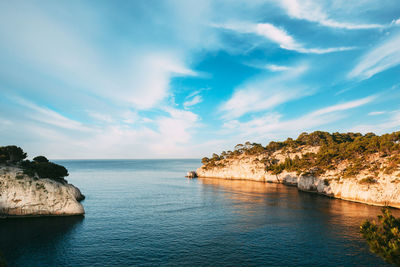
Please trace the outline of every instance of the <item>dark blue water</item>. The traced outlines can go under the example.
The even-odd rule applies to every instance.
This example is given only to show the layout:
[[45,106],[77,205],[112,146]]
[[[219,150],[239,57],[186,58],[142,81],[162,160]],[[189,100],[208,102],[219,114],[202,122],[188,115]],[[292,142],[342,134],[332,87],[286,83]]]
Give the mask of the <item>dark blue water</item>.
[[366,245],[358,233],[360,223],[366,218],[373,218],[380,212],[380,208],[332,199],[298,191],[295,187],[246,181],[233,181],[214,179],[184,179],[185,172],[200,166],[199,160],[115,160],[110,161],[57,161],[69,169],[70,175],[67,180],[80,188],[87,198],[83,203],[86,211],[85,217],[61,217],[0,220],[0,248],[10,266],[98,266],[177,265],[194,266],[199,265],[226,266],[261,265],[280,266],[315,265],[334,266],[357,265],[372,266],[383,265],[382,261],[369,252]]

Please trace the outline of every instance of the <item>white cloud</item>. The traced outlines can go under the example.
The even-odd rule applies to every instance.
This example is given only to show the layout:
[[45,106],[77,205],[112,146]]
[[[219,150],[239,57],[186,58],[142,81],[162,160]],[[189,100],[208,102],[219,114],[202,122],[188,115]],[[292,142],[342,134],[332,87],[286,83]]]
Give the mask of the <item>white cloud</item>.
[[359,24],[344,22],[340,22],[333,19],[329,18],[328,14],[324,11],[322,6],[319,5],[320,2],[305,0],[300,1],[298,0],[284,0],[280,2],[281,6],[285,9],[289,16],[293,18],[307,20],[313,22],[319,23],[321,25],[329,27],[346,29],[348,30],[369,29],[382,28],[386,26],[379,24]]
[[202,102],[203,100],[201,95],[197,95],[193,96],[190,100],[184,102],[184,108],[186,108],[186,109],[197,104]]
[[202,102],[203,102],[203,96],[199,94],[201,94],[204,91],[210,90],[212,88],[207,87],[194,91],[185,97],[185,101],[183,104],[184,108],[187,109]]
[[255,33],[259,35],[263,36],[280,45],[282,48],[290,50],[295,50],[300,48],[299,44],[284,30],[273,25],[268,23],[260,23],[255,25]]
[[145,118],[145,117],[140,118],[137,112],[133,112],[129,110],[129,111],[124,112],[122,116],[122,122],[124,123],[131,124],[139,120],[140,119],[143,123]]
[[222,28],[235,31],[242,33],[249,33],[258,35],[263,37],[279,45],[283,49],[295,51],[301,53],[322,54],[350,50],[354,49],[356,47],[345,47],[323,48],[305,48],[302,44],[298,42],[289,34],[284,29],[269,23],[260,23],[256,24],[252,23],[241,22],[239,23],[213,24],[213,26],[218,28]]
[[66,129],[82,131],[89,131],[90,129],[79,122],[68,118],[46,107],[42,107],[37,105],[36,104],[21,98],[14,98],[15,102],[24,107],[25,109],[25,115],[32,120],[48,124],[54,126]]
[[372,112],[369,112],[368,115],[370,116],[374,116],[381,115],[387,113],[384,111],[376,111]]
[[[13,108],[1,107],[0,123],[8,131],[1,131],[2,140],[18,144],[30,151],[38,151],[54,158],[132,158],[155,157],[194,157],[187,148],[198,124],[199,117],[192,112],[161,108],[166,105],[167,99],[171,94],[170,86],[172,78],[180,76],[204,77],[206,74],[194,72],[188,65],[192,49],[217,49],[210,30],[199,20],[208,18],[207,2],[175,3],[170,2],[161,3],[165,9],[150,18],[144,15],[145,20],[129,15],[125,17],[129,22],[125,29],[114,30],[116,19],[102,12],[103,8],[89,7],[84,4],[69,4],[67,13],[59,6],[59,17],[51,12],[52,6],[32,5],[28,2],[16,4],[0,2],[0,47],[2,60],[0,64],[1,77],[15,76],[10,84],[19,84],[14,88],[8,88],[8,92],[21,95],[42,97],[42,103],[51,103],[52,107],[58,107],[57,111],[43,104],[39,104],[23,99],[15,98],[7,104]],[[189,106],[201,102],[200,95],[188,101]],[[189,9],[178,10],[183,4]],[[161,34],[152,34],[156,28]],[[169,21],[161,25],[158,21]],[[142,112],[150,114],[148,119]],[[11,125],[18,125],[15,131]],[[80,22],[83,27],[76,27]],[[62,99],[67,94],[68,99]],[[70,118],[71,112],[75,118]]]
[[346,116],[343,112],[352,109],[365,105],[373,101],[375,97],[373,96],[351,101],[334,105],[317,110],[297,118],[288,120],[282,120],[282,115],[278,113],[271,113],[250,120],[245,122],[240,122],[237,120],[232,120],[225,123],[223,133],[233,132],[237,133],[240,139],[250,139],[258,142],[265,140],[265,136],[270,136],[276,138],[285,138],[289,135],[294,135],[304,131],[308,131],[341,119]]
[[400,34],[398,34],[393,37],[387,40],[370,51],[364,55],[358,63],[349,74],[348,77],[351,78],[368,79],[376,74],[400,64]]
[[399,18],[395,20],[393,20],[391,24],[394,25],[400,25],[400,18]]
[[191,137],[190,132],[195,126],[198,121],[198,117],[195,113],[188,111],[181,110],[169,108],[166,109],[170,116],[168,117],[163,117],[158,119],[157,122],[160,134],[167,142],[180,143],[185,143],[189,141]]
[[193,76],[197,75],[195,72],[185,67],[180,59],[173,55],[154,52],[148,55],[139,56],[138,60],[139,66],[135,63],[132,67],[132,72],[127,82],[126,80],[127,88],[124,84],[120,84],[119,89],[120,94],[111,94],[113,91],[107,90],[109,97],[115,98],[119,101],[128,101],[133,104],[135,108],[142,109],[148,109],[154,107],[167,97],[169,90],[169,85],[171,78],[178,76]]
[[298,77],[307,70],[307,66],[303,65],[275,77],[271,78],[269,77],[265,78],[264,76],[258,77],[248,82],[236,89],[231,98],[220,106],[219,109],[223,114],[223,118],[228,119],[237,118],[242,116],[247,113],[256,112],[270,109],[288,101],[310,94],[312,90],[306,90],[304,86],[298,81]]
[[335,105],[325,108],[318,110],[310,114],[312,116],[317,116],[326,114],[334,112],[339,111],[350,109],[364,105],[371,102],[372,101],[377,97],[375,96],[372,96],[368,97],[343,103]]
[[[169,83],[171,78],[178,76],[194,76],[199,75],[185,65],[185,52],[178,49],[158,47],[147,48],[144,44],[133,47],[124,47],[124,56],[117,59],[110,59],[109,55],[95,42],[91,41],[93,33],[98,33],[101,23],[89,29],[89,34],[80,28],[75,28],[41,8],[31,5],[26,2],[16,6],[5,3],[0,4],[0,33],[2,40],[0,47],[4,52],[15,57],[13,62],[24,62],[24,66],[34,70],[41,75],[59,80],[64,83],[96,97],[105,98],[123,105],[130,105],[138,109],[148,109],[156,106],[165,99],[169,92]],[[20,64],[9,64],[11,70],[14,66],[13,74],[21,72]],[[105,34],[104,38],[111,38]]]
[[[199,117],[193,112],[175,109],[168,107],[164,108],[164,114],[152,119],[141,118],[133,124],[118,120],[102,124],[85,124],[69,119],[62,115],[45,107],[41,107],[31,102],[21,99],[17,99],[16,104],[23,106],[23,112],[13,115],[12,121],[4,118],[4,114],[0,114],[0,124],[8,128],[0,128],[4,142],[11,144],[15,143],[22,147],[32,156],[44,154],[50,158],[132,158],[191,157],[201,156],[193,153],[192,146],[192,137],[199,125]],[[134,114],[122,114],[121,117],[131,118]],[[100,120],[104,121],[101,115]]]
[[277,72],[293,70],[294,68],[294,67],[282,65],[272,64],[262,64],[258,62],[246,62],[242,64],[250,67],[264,70],[268,70],[272,72]]
[[[179,76],[194,76],[198,78],[204,75],[190,68],[215,51],[237,52],[244,56],[249,47],[258,47],[268,40],[284,49],[306,53],[326,53],[350,49],[350,47],[324,48],[309,48],[312,44],[275,25],[267,23],[245,23],[243,28],[233,24],[232,30],[246,35],[246,44],[224,40],[221,31],[209,26],[210,21],[242,20],[259,22],[266,18],[265,14],[274,10],[261,9],[271,4],[264,1],[241,2],[197,1],[176,1],[172,0],[158,3],[150,8],[145,5],[134,6],[135,15],[129,11],[110,13],[107,3],[59,3],[55,13],[52,5],[23,3],[0,3],[0,58],[0,72],[3,82],[12,86],[7,90],[31,99],[41,99],[40,104],[24,100],[14,107],[5,100],[0,107],[0,131],[2,140],[20,145],[30,151],[36,151],[54,158],[120,158],[197,157],[227,140],[224,135],[219,141],[211,140],[202,143],[201,139],[213,139],[216,129],[211,125],[198,135],[201,119],[198,115],[188,110],[178,110],[172,101],[174,91],[170,88],[172,78]],[[225,120],[225,128],[245,135],[241,126],[249,126],[254,135],[268,135],[263,129],[282,134],[286,129],[290,130],[321,125],[339,118],[337,114],[356,105],[344,105],[296,120],[282,121],[283,116],[275,113],[251,120],[248,125],[240,121],[243,115],[270,110],[281,104],[313,93],[313,88],[304,82],[309,78],[298,77],[307,67],[285,66],[268,64],[261,67],[279,73],[274,77],[268,72],[237,87],[231,98],[219,108]],[[197,90],[185,99],[182,107],[189,109],[204,100],[205,96]],[[115,20],[115,13],[122,16]],[[180,93],[182,88],[176,88]]]
[[[273,108],[278,105],[287,101],[293,97],[285,92],[276,92],[269,94],[269,92],[264,92],[258,88],[252,88],[247,87],[236,91],[230,99],[221,107],[221,111],[226,112],[225,118],[234,118],[239,117],[249,112],[255,112]],[[267,83],[264,84],[267,86]]]
[[272,64],[268,64],[264,66],[266,67],[264,68],[268,68],[267,69],[274,72],[279,71],[283,71],[290,70],[291,68],[291,67],[279,65]]
[[93,111],[87,111],[88,115],[94,119],[101,122],[112,123],[113,121],[112,117],[109,114],[101,113]]
[[385,119],[381,119],[380,118],[379,123],[373,124],[364,124],[358,125],[350,129],[349,130],[349,131],[365,133],[372,132],[379,134],[382,134],[387,133],[391,131],[398,131],[400,126],[400,111],[394,111],[387,114],[390,115]]

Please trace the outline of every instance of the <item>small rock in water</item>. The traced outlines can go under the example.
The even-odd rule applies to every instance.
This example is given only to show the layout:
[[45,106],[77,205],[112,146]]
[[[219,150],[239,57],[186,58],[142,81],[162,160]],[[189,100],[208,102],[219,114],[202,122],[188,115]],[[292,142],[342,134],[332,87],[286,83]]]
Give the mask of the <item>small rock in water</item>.
[[197,178],[197,173],[195,171],[191,171],[187,173],[186,177],[189,178]]

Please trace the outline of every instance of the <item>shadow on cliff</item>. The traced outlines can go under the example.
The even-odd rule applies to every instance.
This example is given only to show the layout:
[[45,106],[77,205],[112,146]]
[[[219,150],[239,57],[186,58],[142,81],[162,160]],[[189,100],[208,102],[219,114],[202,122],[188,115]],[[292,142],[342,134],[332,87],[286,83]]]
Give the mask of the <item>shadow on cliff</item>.
[[20,255],[24,254],[25,250],[29,250],[35,247],[43,248],[50,247],[55,248],[63,240],[70,238],[83,222],[85,216],[70,216],[66,217],[46,217],[24,218],[14,218],[0,219],[0,250],[8,262],[11,263]]

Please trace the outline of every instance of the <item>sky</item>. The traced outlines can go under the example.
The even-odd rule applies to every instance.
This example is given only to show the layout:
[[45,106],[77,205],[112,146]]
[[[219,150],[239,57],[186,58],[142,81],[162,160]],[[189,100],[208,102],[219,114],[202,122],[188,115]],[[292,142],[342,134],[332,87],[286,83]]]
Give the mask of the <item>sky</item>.
[[66,1],[12,1],[0,0],[0,145],[19,145],[32,157],[42,155],[56,159],[199,158],[233,148],[236,144],[248,141],[265,145],[274,140],[284,140],[289,137],[296,138],[300,133],[318,130],[333,132],[373,132],[381,134],[400,130],[400,6],[397,0],[361,1],[257,0],[248,1],[230,0],[104,1],[98,0]]

